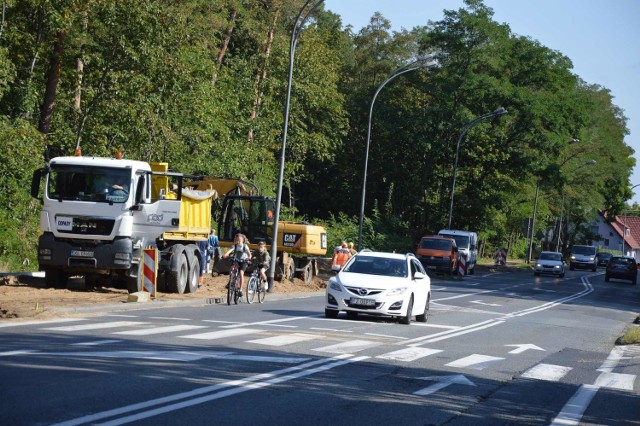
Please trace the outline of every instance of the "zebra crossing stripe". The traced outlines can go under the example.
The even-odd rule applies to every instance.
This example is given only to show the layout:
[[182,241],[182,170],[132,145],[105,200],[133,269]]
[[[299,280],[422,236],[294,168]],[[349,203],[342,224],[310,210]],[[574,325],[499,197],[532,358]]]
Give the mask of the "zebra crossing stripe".
[[211,340],[230,337],[240,336],[250,334],[258,333],[262,333],[262,330],[245,328],[243,329],[230,329],[211,332],[201,333],[189,335],[178,336],[182,338],[194,339],[207,340]]
[[117,335],[124,335],[139,336],[159,334],[166,333],[196,329],[206,328],[206,326],[184,325],[176,325],[172,326],[154,327],[156,328],[130,330],[110,333]]
[[62,331],[79,331],[94,330],[112,328],[124,327],[147,324],[146,322],[124,321],[116,321],[114,322],[83,324],[68,326],[51,327],[47,328],[43,328],[43,330]]
[[505,358],[476,354],[471,355],[449,363],[444,366],[450,367],[465,368],[469,368],[477,370],[482,370],[495,362],[499,361]]
[[408,362],[412,361],[431,355],[438,353],[443,352],[442,350],[438,350],[418,347],[412,347],[403,349],[376,356],[376,358]]
[[346,342],[314,349],[314,351],[331,353],[342,354],[347,354],[357,352],[380,345],[380,343],[366,340],[354,340]]
[[259,344],[269,346],[283,346],[310,340],[317,339],[318,336],[307,334],[299,333],[295,333],[290,335],[282,335],[260,339],[248,341],[250,343]]
[[551,381],[556,382],[563,378],[573,368],[563,366],[550,364],[540,363],[526,371],[526,372],[522,374],[522,377],[527,378],[547,381]]

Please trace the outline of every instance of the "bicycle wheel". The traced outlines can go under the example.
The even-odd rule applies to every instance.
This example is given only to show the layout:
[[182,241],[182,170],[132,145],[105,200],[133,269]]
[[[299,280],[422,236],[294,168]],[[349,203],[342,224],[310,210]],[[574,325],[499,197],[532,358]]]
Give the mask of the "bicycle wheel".
[[234,289],[233,298],[234,304],[238,304],[239,298],[240,300],[241,285],[239,281],[239,277],[237,275],[234,285]]
[[247,303],[249,304],[253,303],[253,301],[258,291],[258,279],[256,276],[252,275],[247,285],[246,298]]
[[259,303],[263,303],[264,300],[266,295],[265,283],[260,279],[259,281],[258,279],[258,288],[257,292],[258,298]]
[[235,294],[235,284],[236,280],[235,275],[233,272],[230,275],[228,284],[227,285],[227,304],[230,305],[234,294]]

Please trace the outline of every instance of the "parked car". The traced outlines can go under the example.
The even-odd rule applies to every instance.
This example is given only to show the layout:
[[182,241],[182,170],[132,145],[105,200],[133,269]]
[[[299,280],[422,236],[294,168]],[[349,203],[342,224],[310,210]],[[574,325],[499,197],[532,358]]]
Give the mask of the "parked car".
[[551,274],[556,275],[562,278],[565,276],[565,264],[561,252],[542,251],[536,260],[534,268],[534,275],[537,276],[541,274]]
[[610,258],[606,268],[605,277],[605,281],[609,282],[611,278],[614,278],[626,280],[630,280],[633,285],[636,285],[637,279],[637,263],[634,257],[628,256],[621,256],[615,255]]
[[455,241],[460,255],[465,255],[466,263],[465,275],[470,274],[470,275],[475,273],[475,268],[477,260],[478,250],[478,237],[476,232],[461,230],[442,229],[437,234],[441,236],[453,238]]
[[607,263],[608,265],[609,260],[613,255],[612,253],[606,252],[598,252],[597,257],[597,266],[602,266],[606,267]]
[[570,263],[570,270],[577,268],[591,269],[593,272],[597,272],[597,262],[596,258],[597,248],[593,246],[579,245],[574,245],[571,250]]
[[326,288],[325,313],[326,318],[337,318],[340,311],[345,311],[350,319],[356,318],[359,314],[380,315],[397,317],[400,323],[409,324],[414,314],[417,321],[426,322],[428,313],[431,292],[430,279],[420,262],[413,253],[401,254],[369,251],[363,250],[352,257],[338,273],[330,279]]
[[435,236],[431,235],[422,237],[416,251],[416,256],[422,264],[425,269],[453,275],[457,274],[458,262],[458,249],[455,241],[452,237]]

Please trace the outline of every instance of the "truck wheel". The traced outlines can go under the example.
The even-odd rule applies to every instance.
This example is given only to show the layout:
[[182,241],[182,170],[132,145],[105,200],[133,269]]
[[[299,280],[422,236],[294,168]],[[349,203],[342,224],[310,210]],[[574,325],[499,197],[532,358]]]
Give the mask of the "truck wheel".
[[295,276],[295,263],[294,259],[290,257],[287,263],[284,267],[284,278],[288,279],[289,281],[293,281]]
[[186,293],[195,293],[198,288],[199,277],[200,271],[200,261],[198,257],[194,255],[188,257],[194,257],[189,260],[189,266],[188,285],[186,289]]
[[187,287],[188,278],[188,274],[189,270],[186,256],[183,251],[182,253],[178,254],[179,258],[178,259],[176,270],[172,270],[167,273],[167,277],[166,282],[168,290],[173,293],[184,294]]
[[47,288],[63,289],[67,287],[68,275],[60,269],[54,268],[46,268],[45,271],[45,284]]
[[129,294],[137,292],[141,290],[138,285],[138,277],[133,277],[125,276],[124,280],[127,290]]
[[304,281],[305,284],[310,284],[312,280],[313,276],[313,265],[312,261],[308,260],[307,259],[307,263],[303,270],[297,274],[300,279]]

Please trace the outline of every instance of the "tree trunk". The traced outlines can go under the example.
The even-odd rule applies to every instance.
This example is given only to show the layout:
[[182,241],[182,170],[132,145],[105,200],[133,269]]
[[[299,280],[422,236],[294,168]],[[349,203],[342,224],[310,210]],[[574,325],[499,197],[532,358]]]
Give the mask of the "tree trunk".
[[[271,54],[274,39],[275,29],[277,26],[280,16],[281,5],[279,3],[274,12],[271,28],[267,31],[267,38],[265,43],[263,63],[261,68],[258,72],[254,81],[254,101],[252,110],[250,116],[250,121],[254,121],[256,118],[262,102],[262,92],[261,87],[263,82],[267,76],[268,65]],[[248,136],[248,141],[251,143],[254,137],[254,129],[250,128]]]
[[43,102],[40,111],[40,116],[38,130],[46,136],[49,132],[49,128],[55,102],[57,87],[60,75],[61,67],[61,63],[64,51],[64,41],[66,36],[66,32],[61,32],[57,34],[51,57],[50,66],[46,78],[47,79]]
[[217,76],[220,70],[222,62],[226,53],[233,32],[235,27],[235,23],[237,15],[237,10],[234,9],[231,13],[229,25],[226,36],[223,41],[223,43],[216,60],[216,67],[212,76],[212,85],[215,85],[216,83]]

